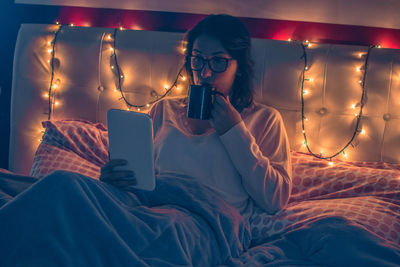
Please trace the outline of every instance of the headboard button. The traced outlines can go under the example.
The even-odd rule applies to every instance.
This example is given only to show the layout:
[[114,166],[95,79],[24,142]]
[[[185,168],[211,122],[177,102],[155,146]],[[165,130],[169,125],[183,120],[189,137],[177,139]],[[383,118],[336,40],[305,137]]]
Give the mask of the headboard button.
[[391,114],[389,113],[385,113],[383,116],[383,120],[388,121],[391,119]]
[[325,115],[327,111],[327,109],[323,107],[324,108],[319,109],[318,113],[321,115]]
[[103,92],[104,91],[104,87],[100,85],[101,86],[97,86],[99,87],[97,88],[99,92]]

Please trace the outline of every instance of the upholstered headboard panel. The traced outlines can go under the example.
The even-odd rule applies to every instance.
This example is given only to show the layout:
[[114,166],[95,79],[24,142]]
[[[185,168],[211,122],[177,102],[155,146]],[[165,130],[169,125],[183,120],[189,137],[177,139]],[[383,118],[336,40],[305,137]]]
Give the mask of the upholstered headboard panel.
[[[314,153],[328,156],[342,149],[353,135],[362,94],[362,86],[359,82],[364,72],[356,69],[364,64],[366,56],[359,57],[359,53],[367,53],[368,47],[324,44],[314,44],[306,49],[309,69],[304,74],[314,81],[304,81],[305,96],[305,129],[310,148]],[[59,65],[54,71],[54,78],[61,81],[56,93],[56,100],[59,104],[54,107],[52,120],[71,118],[105,123],[106,111],[111,108],[127,108],[120,94],[114,91],[117,79],[110,66],[114,64],[111,57],[112,42],[103,37],[113,33],[113,29],[103,28],[64,27],[57,37],[55,56]],[[41,134],[41,121],[47,120],[49,104],[45,95],[49,88],[51,76],[50,52],[51,46],[48,42],[54,38],[55,25],[23,24],[20,29],[15,52],[13,78],[11,111],[10,170],[28,174]],[[346,148],[347,160],[400,162],[400,50],[373,48],[370,53],[365,84],[366,100],[361,121],[362,133],[357,134],[352,146]],[[123,89],[131,103],[141,105],[153,100],[155,95],[165,93],[164,86],[172,84],[183,62],[181,39],[182,33],[124,30],[117,33],[116,44],[118,62],[124,74]],[[277,108],[283,116],[293,151],[306,151],[302,129],[301,97],[302,71],[304,66],[303,50],[299,42],[253,39],[253,56],[255,64],[255,95],[257,101]],[[174,89],[170,95],[186,94],[185,82],[181,82],[180,91]],[[101,84],[105,90],[97,90]]]

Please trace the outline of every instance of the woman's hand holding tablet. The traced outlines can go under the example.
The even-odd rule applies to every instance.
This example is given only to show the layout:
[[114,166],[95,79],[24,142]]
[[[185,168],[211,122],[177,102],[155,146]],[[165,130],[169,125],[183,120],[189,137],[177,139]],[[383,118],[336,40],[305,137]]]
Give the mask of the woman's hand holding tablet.
[[114,167],[127,165],[127,161],[123,159],[113,159],[102,166],[100,180],[121,189],[126,189],[132,186],[137,186],[137,181],[135,176],[135,172],[131,170],[124,170],[120,168],[117,171]]

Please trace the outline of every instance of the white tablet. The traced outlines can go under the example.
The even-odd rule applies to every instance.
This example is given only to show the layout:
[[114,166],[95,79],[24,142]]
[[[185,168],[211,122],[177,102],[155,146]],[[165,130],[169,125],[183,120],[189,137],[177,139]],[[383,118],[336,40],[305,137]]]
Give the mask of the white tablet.
[[109,144],[109,151],[110,159],[123,159],[127,160],[127,165],[119,167],[116,167],[122,170],[134,170],[137,181],[137,185],[133,188],[148,190],[154,190],[155,186],[155,179],[153,143],[153,131],[152,122],[150,116],[146,114],[131,111],[127,111],[115,109],[112,109],[107,112],[107,120]]

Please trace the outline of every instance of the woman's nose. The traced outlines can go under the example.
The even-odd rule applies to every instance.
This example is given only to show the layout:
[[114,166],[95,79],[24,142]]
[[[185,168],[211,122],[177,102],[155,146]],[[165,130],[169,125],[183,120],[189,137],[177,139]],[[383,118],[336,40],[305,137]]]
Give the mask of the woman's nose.
[[201,77],[204,79],[212,76],[212,70],[210,69],[209,64],[206,63],[208,62],[206,62],[202,70],[201,71]]

